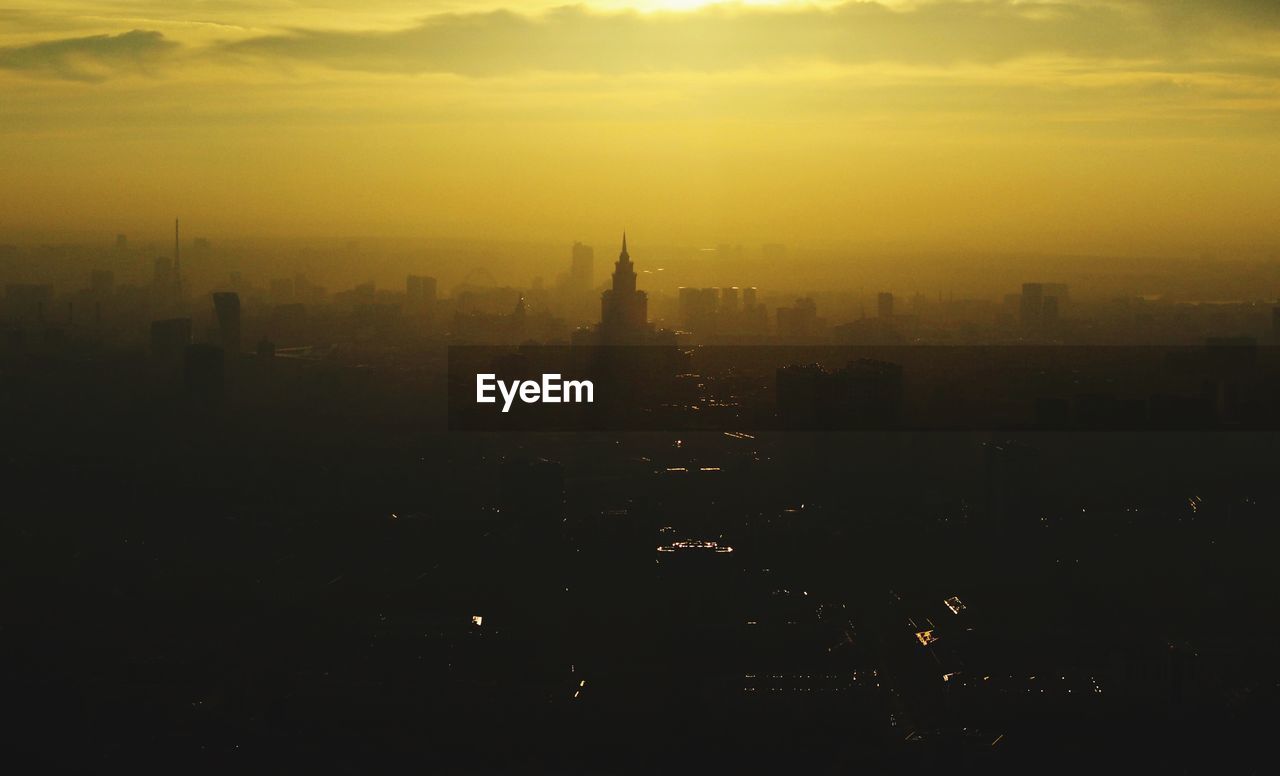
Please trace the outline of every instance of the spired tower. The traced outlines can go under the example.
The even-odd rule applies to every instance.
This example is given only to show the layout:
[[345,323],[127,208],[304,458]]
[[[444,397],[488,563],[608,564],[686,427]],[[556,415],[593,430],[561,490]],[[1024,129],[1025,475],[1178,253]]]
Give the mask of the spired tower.
[[637,339],[647,328],[647,294],[636,289],[637,277],[627,249],[626,235],[624,231],[621,251],[612,276],[612,287],[602,294],[601,332],[606,340],[624,341]]

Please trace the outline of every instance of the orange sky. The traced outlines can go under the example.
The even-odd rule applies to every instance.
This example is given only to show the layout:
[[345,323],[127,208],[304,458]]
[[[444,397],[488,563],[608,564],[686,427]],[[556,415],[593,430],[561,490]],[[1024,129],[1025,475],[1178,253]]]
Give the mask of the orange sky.
[[340,3],[245,0],[233,2],[11,2],[0,14],[0,233],[33,228],[149,232],[178,213],[209,235],[378,234],[559,240],[626,227],[659,242],[847,241],[915,250],[954,249],[1184,255],[1277,246],[1280,175],[1280,4],[1257,0],[1111,0],[794,3],[601,2],[554,9],[556,4],[444,1]]

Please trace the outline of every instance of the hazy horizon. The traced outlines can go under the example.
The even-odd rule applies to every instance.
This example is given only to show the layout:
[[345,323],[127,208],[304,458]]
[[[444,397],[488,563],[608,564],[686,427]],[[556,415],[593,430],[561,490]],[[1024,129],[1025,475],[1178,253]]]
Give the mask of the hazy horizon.
[[882,251],[1125,256],[1272,256],[1280,241],[1277,223],[1280,96],[1280,7],[1253,0],[1222,2],[1131,0],[848,2],[590,2],[578,4],[379,0],[352,10],[317,2],[163,3],[146,1],[15,3],[0,15],[0,159],[8,184],[0,195],[0,234],[161,234],[176,213],[199,235],[277,237],[363,235],[549,243],[580,237],[606,253],[623,227],[651,244],[705,246],[723,243],[851,244]]

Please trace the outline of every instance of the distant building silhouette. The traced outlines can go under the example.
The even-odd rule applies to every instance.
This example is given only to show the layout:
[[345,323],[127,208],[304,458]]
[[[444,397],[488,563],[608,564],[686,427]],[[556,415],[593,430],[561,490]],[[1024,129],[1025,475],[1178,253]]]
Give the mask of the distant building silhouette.
[[700,288],[680,287],[678,291],[678,303],[679,325],[684,330],[701,334],[714,333],[716,329],[716,314],[719,307],[719,288]]
[[239,353],[241,345],[241,307],[239,295],[235,292],[214,292],[213,300],[221,344],[226,351],[233,353]]
[[1018,297],[1019,323],[1024,330],[1031,333],[1038,333],[1057,324],[1060,315],[1068,303],[1068,285],[1060,283],[1023,283],[1021,296]]
[[406,279],[406,295],[408,309],[413,312],[430,312],[434,308],[437,298],[437,281],[435,277],[414,275],[408,275]]
[[780,307],[776,309],[777,329],[778,337],[783,340],[809,340],[818,336],[825,327],[825,322],[817,316],[817,303],[810,297],[804,297],[796,300],[792,307]]
[[634,342],[641,338],[647,328],[647,296],[645,292],[637,289],[637,277],[627,249],[627,241],[624,233],[620,252],[612,278],[612,287],[603,292],[601,303],[601,332],[603,341],[613,343]]

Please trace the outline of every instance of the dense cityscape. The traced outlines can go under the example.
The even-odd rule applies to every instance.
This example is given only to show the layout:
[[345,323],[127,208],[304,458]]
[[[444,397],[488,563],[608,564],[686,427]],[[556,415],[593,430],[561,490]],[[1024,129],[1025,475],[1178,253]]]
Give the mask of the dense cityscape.
[[0,10],[0,695],[7,773],[632,775],[811,774],[1270,773],[1279,692],[1280,520],[1280,2],[1265,0],[8,0]]
[[[1280,320],[1274,299],[1211,304],[1140,298],[1076,298],[1064,282],[1025,282],[1000,300],[908,298],[876,291],[874,308],[847,320],[826,315],[812,295],[787,296],[746,285],[646,294],[644,254],[624,238],[608,279],[598,278],[592,247],[573,244],[552,287],[462,284],[446,295],[432,276],[408,274],[402,291],[366,285],[330,292],[300,276],[261,283],[233,275],[207,291],[185,282],[189,266],[217,255],[216,243],[184,240],[176,222],[173,241],[146,284],[115,285],[111,267],[141,260],[125,238],[87,251],[100,264],[80,287],[7,283],[1,389],[7,406],[3,471],[8,502],[6,564],[21,583],[7,597],[5,693],[50,764],[192,762],[215,770],[303,762],[350,768],[391,759],[452,770],[655,771],[674,761],[696,767],[793,766],[817,770],[946,766],[1013,770],[1086,766],[1099,751],[1187,769],[1262,753],[1265,710],[1276,703],[1275,626],[1265,614],[1273,576],[1275,434],[1268,433],[1280,387],[1271,353]],[[683,415],[646,415],[637,426],[469,431],[455,427],[449,352],[479,349],[487,360],[615,346],[680,399]],[[963,387],[1029,413],[988,415],[950,391],[939,400],[968,424],[907,423],[917,385]],[[1173,362],[1183,381],[1126,396],[1126,366],[1145,375]],[[1034,358],[1074,352],[1065,380]],[[59,752],[48,731],[73,731],[81,746]],[[5,250],[10,274],[32,247]],[[1040,376],[1027,394],[1012,387],[1030,371]]]

